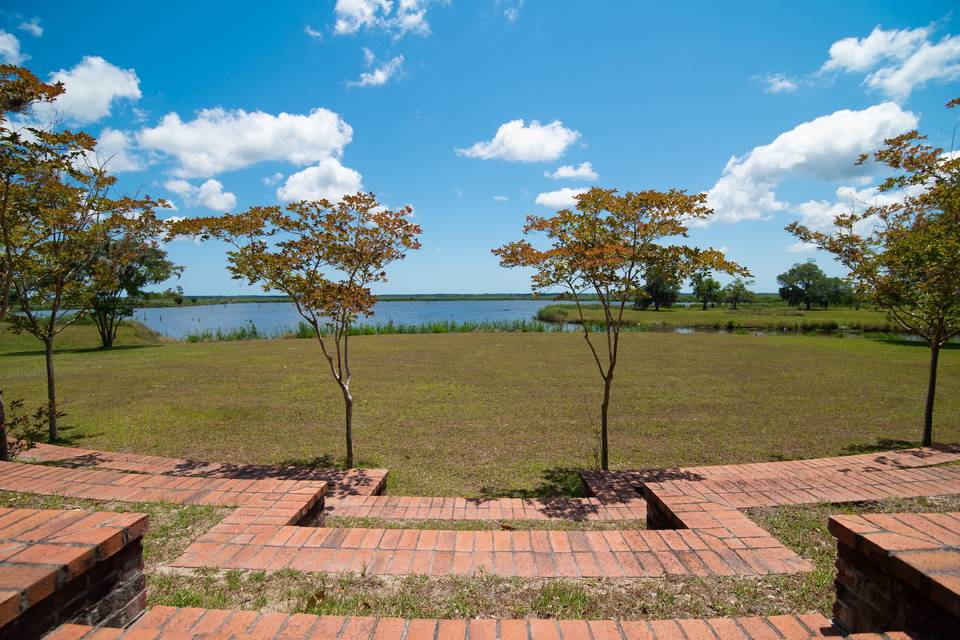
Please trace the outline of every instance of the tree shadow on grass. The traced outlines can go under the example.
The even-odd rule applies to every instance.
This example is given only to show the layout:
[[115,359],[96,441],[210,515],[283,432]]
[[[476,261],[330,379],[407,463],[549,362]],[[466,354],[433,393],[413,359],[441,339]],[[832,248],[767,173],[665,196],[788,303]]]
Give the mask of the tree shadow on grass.
[[480,488],[480,494],[484,499],[503,498],[508,497],[513,498],[538,499],[583,497],[588,494],[580,476],[580,470],[572,468],[562,468],[558,467],[542,470],[540,482],[535,488],[504,489],[499,487],[484,486]]
[[[138,349],[162,347],[164,345],[158,344],[146,344],[142,345],[125,345],[115,346],[108,349],[101,347],[82,347],[62,349],[56,349],[53,355],[69,353],[71,354],[94,353],[102,353],[104,354],[119,351],[134,350]],[[5,357],[40,356],[46,355],[42,349],[25,351],[3,352],[0,356]]]
[[880,438],[872,443],[859,443],[848,445],[841,450],[841,455],[851,455],[866,454],[884,452],[911,448],[919,446],[918,442],[900,439]]

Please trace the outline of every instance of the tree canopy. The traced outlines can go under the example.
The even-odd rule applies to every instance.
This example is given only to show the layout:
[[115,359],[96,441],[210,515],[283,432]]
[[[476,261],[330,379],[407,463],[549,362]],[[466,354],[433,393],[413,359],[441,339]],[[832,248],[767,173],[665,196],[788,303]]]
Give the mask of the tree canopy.
[[[904,330],[919,336],[931,347],[931,360],[924,420],[923,443],[929,445],[932,441],[932,424],[939,351],[945,343],[960,332],[960,155],[926,143],[926,138],[916,130],[885,141],[884,147],[870,155],[862,155],[858,162],[864,164],[871,160],[894,171],[879,187],[880,192],[893,195],[892,201],[836,216],[833,231],[813,230],[799,223],[790,224],[787,229],[799,238],[831,253],[850,270],[858,295],[871,300]],[[960,104],[959,99],[948,103],[948,108]]]
[[[705,194],[688,194],[683,190],[626,192],[621,195],[616,190],[594,187],[576,197],[576,208],[560,210],[550,217],[529,216],[523,230],[524,235],[545,234],[547,242],[546,248],[537,248],[527,240],[516,241],[493,250],[503,267],[526,267],[532,269],[532,287],[535,293],[563,288],[575,300],[584,336],[604,384],[599,434],[600,466],[609,469],[608,416],[611,386],[616,366],[624,309],[628,303],[644,296],[645,274],[657,269],[674,274],[680,281],[697,271],[705,269],[747,275],[747,270],[728,260],[719,250],[694,248],[681,243],[669,244],[670,239],[686,238],[690,221],[706,219],[714,212],[705,205]],[[583,294],[595,294],[604,312],[603,332],[594,337],[583,318]]]
[[339,386],[345,401],[346,463],[348,467],[354,464],[352,429],[354,399],[350,387],[352,377],[349,354],[349,329],[360,317],[371,316],[376,299],[369,286],[387,280],[386,267],[392,262],[403,259],[408,251],[419,249],[421,228],[410,220],[412,209],[407,206],[394,211],[383,208],[371,192],[345,196],[336,203],[325,200],[295,202],[285,206],[254,207],[240,214],[184,219],[171,226],[171,234],[219,238],[232,244],[234,248],[228,252],[229,268],[234,278],[261,285],[264,291],[279,291],[289,295],[300,314],[313,329],[333,377]]

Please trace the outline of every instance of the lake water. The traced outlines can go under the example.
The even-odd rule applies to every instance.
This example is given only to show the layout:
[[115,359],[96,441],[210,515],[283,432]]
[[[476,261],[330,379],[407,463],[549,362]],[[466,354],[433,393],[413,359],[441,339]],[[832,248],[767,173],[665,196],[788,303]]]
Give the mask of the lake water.
[[[260,333],[270,335],[295,328],[302,318],[291,303],[271,302],[136,309],[134,319],[171,338],[182,339],[188,335],[204,331],[229,330],[254,323]],[[374,316],[361,321],[366,324],[384,324],[391,321],[395,324],[419,324],[450,321],[461,322],[532,320],[540,308],[554,302],[549,300],[460,300],[456,301],[384,301],[376,303]]]

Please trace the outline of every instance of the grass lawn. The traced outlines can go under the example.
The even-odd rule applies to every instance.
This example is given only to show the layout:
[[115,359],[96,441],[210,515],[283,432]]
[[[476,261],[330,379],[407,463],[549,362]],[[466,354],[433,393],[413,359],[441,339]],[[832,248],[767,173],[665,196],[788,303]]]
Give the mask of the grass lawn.
[[[865,307],[859,310],[845,308],[804,310],[783,305],[758,304],[754,305],[743,305],[735,311],[724,305],[704,310],[699,306],[679,306],[658,311],[626,308],[623,319],[630,325],[677,327],[735,328],[747,328],[796,331],[831,331],[840,327],[869,331],[883,331],[898,330],[888,319],[884,313]],[[539,311],[538,318],[543,321],[564,322],[580,322],[575,305],[549,305]],[[596,304],[585,304],[584,317],[589,322],[603,322],[602,306]]]
[[[864,339],[796,336],[696,335],[648,332],[624,334],[612,402],[611,463],[614,468],[728,463],[855,453],[877,447],[908,446],[919,440],[929,352],[926,348]],[[355,440],[359,463],[390,469],[389,493],[468,496],[576,494],[580,481],[571,469],[593,466],[601,385],[581,335],[550,333],[475,333],[351,337],[356,404]],[[72,443],[89,447],[233,462],[329,464],[342,460],[342,400],[314,341],[301,339],[192,344],[161,342],[125,327],[114,350],[99,351],[94,327],[70,327],[59,339],[56,363],[65,437]],[[44,364],[39,342],[30,336],[0,336],[0,383],[7,399],[23,397],[32,405],[45,397]],[[941,356],[935,439],[942,442],[960,441],[960,349],[947,349]]]

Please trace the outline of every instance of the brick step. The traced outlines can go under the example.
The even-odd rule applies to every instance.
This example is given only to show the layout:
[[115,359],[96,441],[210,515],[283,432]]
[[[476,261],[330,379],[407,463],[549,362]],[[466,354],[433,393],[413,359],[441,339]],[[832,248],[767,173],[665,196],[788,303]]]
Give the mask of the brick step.
[[[720,640],[801,639],[835,637],[843,635],[822,615],[755,617],[642,621],[594,621],[539,619],[448,619],[444,620],[325,616],[184,608],[154,607],[127,630],[104,629],[98,630],[78,625],[64,626],[48,636],[47,640],[111,639],[118,638],[145,640],[172,637],[184,639],[207,639],[248,638],[252,640],[370,640],[535,640],[542,638],[577,640],[671,640],[679,638],[716,638]],[[907,638],[901,634],[889,638]]]
[[546,577],[598,577],[631,578],[663,576],[760,575],[811,570],[811,565],[769,535],[746,537],[724,537],[691,529],[655,531],[637,530],[609,531],[471,531],[359,528],[323,528],[283,527],[261,533],[234,533],[232,528],[217,526],[192,545],[171,566],[186,568],[206,567],[274,571],[284,569],[330,573],[351,572],[384,575],[472,575],[477,572],[505,576]]
[[144,474],[250,480],[290,480],[327,482],[330,495],[342,496],[351,495],[375,495],[383,492],[388,474],[387,469],[323,469],[209,462],[129,453],[93,450],[39,443],[21,457],[25,460],[40,462],[54,462],[70,466],[98,468]]
[[366,496],[354,496],[327,499],[325,509],[325,515],[394,520],[437,520],[460,521],[483,520],[568,520],[583,521],[644,520],[646,516],[646,503],[638,493],[631,503],[606,505],[596,498],[539,500],[535,499],[503,498],[485,499],[442,497]]

